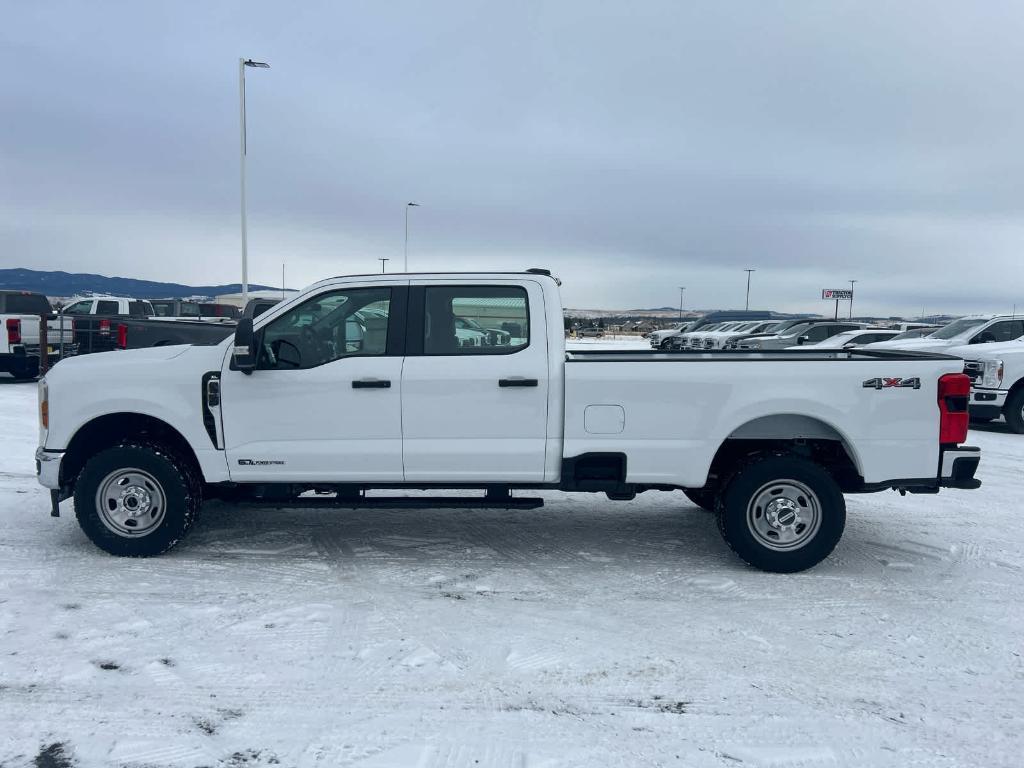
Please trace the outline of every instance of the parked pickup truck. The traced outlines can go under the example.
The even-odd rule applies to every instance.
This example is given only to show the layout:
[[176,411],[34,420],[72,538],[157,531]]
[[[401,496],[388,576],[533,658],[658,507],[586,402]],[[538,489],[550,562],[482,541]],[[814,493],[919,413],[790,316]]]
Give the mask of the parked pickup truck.
[[[63,350],[64,355],[75,354],[73,323],[70,319],[64,319],[63,324],[52,316],[52,310],[48,299],[41,294],[25,291],[3,290],[0,294],[0,372],[7,372],[20,381],[38,377],[42,355],[46,353],[48,361],[57,362]],[[42,350],[40,336],[43,317],[47,318],[47,349]]]
[[214,322],[166,317],[150,317],[156,312],[149,301],[122,297],[96,297],[74,301],[64,307],[63,312],[75,320],[75,339],[81,353],[103,352],[120,349],[133,349],[184,344],[218,344],[234,332],[234,322],[226,320]]
[[[723,537],[742,559],[767,571],[792,572],[814,566],[834,549],[845,527],[845,494],[891,490],[931,494],[944,487],[977,488],[978,448],[965,446],[969,382],[959,358],[927,353],[863,353],[859,351],[666,353],[651,351],[565,352],[559,285],[545,270],[524,273],[385,275],[331,278],[315,284],[256,319],[241,319],[233,337],[215,346],[176,346],[72,358],[58,366],[40,383],[41,439],[36,455],[39,481],[51,490],[53,514],[71,496],[81,528],[97,546],[115,555],[144,556],[165,552],[187,534],[204,499],[217,498],[274,506],[540,507],[544,500],[518,495],[525,488],[600,493],[624,502],[647,490],[682,491],[698,505],[716,513]],[[505,343],[463,345],[456,332],[458,318],[514,330]],[[366,496],[369,489],[481,489],[478,497]]]
[[1019,434],[1024,434],[1024,338],[1013,341],[955,347],[947,350],[949,354],[963,357],[965,361],[965,371],[972,383],[969,410],[971,420],[980,423],[989,422],[1002,415],[1010,429]]

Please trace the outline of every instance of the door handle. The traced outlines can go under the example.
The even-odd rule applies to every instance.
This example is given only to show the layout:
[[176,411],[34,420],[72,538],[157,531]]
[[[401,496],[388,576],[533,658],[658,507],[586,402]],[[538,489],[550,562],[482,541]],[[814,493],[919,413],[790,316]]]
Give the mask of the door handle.
[[383,388],[391,388],[391,380],[373,379],[352,380],[352,388],[355,389]]
[[538,379],[518,377],[512,377],[510,378],[503,378],[498,380],[499,387],[538,387]]

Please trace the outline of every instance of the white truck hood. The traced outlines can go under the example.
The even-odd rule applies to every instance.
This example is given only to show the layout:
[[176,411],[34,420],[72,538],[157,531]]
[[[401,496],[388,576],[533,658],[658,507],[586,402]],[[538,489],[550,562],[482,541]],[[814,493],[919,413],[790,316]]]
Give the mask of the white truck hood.
[[1018,339],[1011,341],[969,345],[959,345],[943,351],[948,354],[970,360],[988,360],[999,359],[1009,354],[1024,354],[1024,340]]
[[891,340],[871,343],[863,346],[861,349],[886,349],[916,351],[944,349],[951,346],[951,340],[933,339],[926,338],[918,338],[899,340]]

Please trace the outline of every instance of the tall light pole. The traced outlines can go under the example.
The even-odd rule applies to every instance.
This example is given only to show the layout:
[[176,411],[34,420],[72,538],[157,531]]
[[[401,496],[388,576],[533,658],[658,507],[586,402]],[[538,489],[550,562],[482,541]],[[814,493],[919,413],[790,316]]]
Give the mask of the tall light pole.
[[408,273],[408,246],[409,224],[409,209],[412,207],[422,207],[417,202],[407,202],[405,209],[405,230],[404,253],[404,272]]
[[269,68],[269,64],[248,59],[239,58],[240,137],[240,172],[241,202],[241,235],[242,257],[242,286],[243,302],[248,302],[247,245],[246,192],[246,113],[245,90],[245,67],[264,68]]
[[378,258],[382,263],[381,273],[384,274],[386,270],[385,268],[386,266],[386,262],[391,259],[383,257],[378,257]]
[[854,279],[850,279],[849,282],[851,287],[851,291],[849,309],[849,319],[852,320],[853,299],[854,285],[858,280]]
[[682,321],[683,301],[683,295],[687,287],[679,286],[680,294],[679,317],[678,316],[679,321]]
[[755,269],[748,269],[743,270],[747,273],[746,300],[745,309],[749,310],[749,299],[750,291],[751,273],[757,270]]

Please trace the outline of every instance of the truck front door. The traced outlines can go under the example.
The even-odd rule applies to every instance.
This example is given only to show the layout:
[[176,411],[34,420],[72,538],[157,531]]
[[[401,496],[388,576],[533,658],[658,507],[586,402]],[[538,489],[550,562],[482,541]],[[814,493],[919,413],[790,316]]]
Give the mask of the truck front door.
[[411,282],[406,358],[402,378],[402,414],[405,481],[435,482],[538,482],[544,478],[549,376],[543,290],[538,283],[509,281],[488,285],[471,282],[422,280]]
[[389,482],[402,480],[401,376],[406,293],[405,281],[361,287],[347,285],[326,290],[265,322],[256,332],[259,345],[257,367],[250,375],[230,370],[230,356],[222,372],[221,391],[225,449],[232,480],[244,482]]

